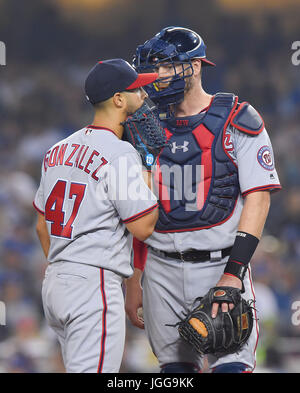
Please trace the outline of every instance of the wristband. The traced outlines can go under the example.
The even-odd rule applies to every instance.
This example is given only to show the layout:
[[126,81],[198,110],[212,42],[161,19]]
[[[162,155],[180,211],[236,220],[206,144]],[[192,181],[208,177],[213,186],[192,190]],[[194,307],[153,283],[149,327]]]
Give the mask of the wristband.
[[137,268],[143,271],[146,263],[147,257],[148,252],[147,245],[141,241],[135,238],[133,238],[133,260],[134,268]]
[[225,268],[224,270],[224,274],[228,274],[237,277],[242,281],[243,281],[250,261],[256,249],[259,242],[258,238],[248,233],[244,232],[238,231],[236,237],[232,250]]

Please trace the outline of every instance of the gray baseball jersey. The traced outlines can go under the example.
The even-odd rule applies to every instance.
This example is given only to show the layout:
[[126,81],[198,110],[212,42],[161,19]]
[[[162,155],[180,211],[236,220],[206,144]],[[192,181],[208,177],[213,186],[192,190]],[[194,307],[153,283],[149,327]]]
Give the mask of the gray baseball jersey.
[[184,251],[189,249],[208,250],[216,250],[216,245],[218,250],[231,246],[234,241],[244,202],[243,198],[251,192],[262,190],[268,190],[273,191],[281,188],[274,162],[274,158],[271,141],[265,128],[259,135],[254,137],[239,131],[230,126],[227,129],[225,134],[224,145],[228,153],[238,168],[238,176],[241,193],[239,196],[232,215],[228,220],[221,224],[213,227],[195,231],[164,233],[155,232],[144,242],[159,250],[170,252],[177,251]]
[[[244,202],[244,197],[253,191],[268,190],[273,191],[281,188],[275,166],[271,142],[265,129],[258,135],[253,137],[230,126],[226,130],[223,141],[226,151],[237,168],[240,192],[232,214],[226,221],[212,227],[191,231],[155,232],[144,242],[156,249],[148,248],[147,261],[142,279],[144,316],[146,333],[161,366],[169,363],[178,362],[194,363],[201,368],[202,360],[196,353],[191,351],[179,337],[177,329],[173,327],[165,327],[166,324],[174,324],[188,312],[195,298],[199,296],[204,296],[211,287],[215,286],[223,273],[228,257],[221,259],[219,250],[232,246],[234,242]],[[238,353],[220,358],[209,359],[210,367],[215,367],[223,363],[238,362],[248,365],[251,370],[255,367],[255,357],[258,335],[258,326],[257,320],[246,347]],[[218,251],[218,259],[211,255],[211,259],[206,262],[198,263],[184,262],[179,259],[173,259],[163,256],[158,250],[170,252],[177,251],[184,251],[191,249]],[[173,143],[168,159],[172,161],[172,155],[179,151],[182,156],[192,148],[183,136],[180,144]],[[250,266],[244,280],[245,292],[243,296],[247,299],[255,299]],[[177,123],[185,125],[185,119],[181,117]],[[204,165],[204,178],[206,169]]]
[[78,131],[53,146],[46,154],[43,162],[41,182],[33,204],[39,212],[44,214],[50,236],[49,262],[42,288],[42,297],[46,320],[56,333],[61,346],[66,372],[89,373],[119,372],[125,341],[125,320],[124,299],[121,285],[123,278],[131,275],[133,271],[131,261],[132,236],[126,228],[126,224],[143,216],[157,207],[157,200],[143,180],[141,161],[137,153],[131,145],[121,140],[110,130],[92,126],[88,126]]
[[109,269],[126,277],[130,276],[133,271],[129,259],[132,242],[132,236],[126,229],[125,224],[141,217],[157,207],[157,199],[149,189],[142,178],[141,161],[135,149],[128,143],[121,140],[110,130],[89,126],[78,131],[56,144],[46,153],[42,167],[42,178],[33,204],[45,217],[50,237],[50,248],[48,258],[49,263],[64,261],[81,263]]

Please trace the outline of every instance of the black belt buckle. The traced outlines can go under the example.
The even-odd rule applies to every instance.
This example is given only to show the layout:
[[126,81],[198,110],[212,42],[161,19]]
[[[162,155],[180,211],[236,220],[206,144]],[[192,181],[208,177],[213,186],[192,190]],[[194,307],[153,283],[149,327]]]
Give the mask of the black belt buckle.
[[186,254],[186,252],[181,252],[183,251],[179,252],[181,261],[184,262],[188,261],[184,259],[184,254]]
[[204,262],[209,260],[209,254],[205,255],[205,253],[194,251],[182,251],[184,252],[179,252],[181,261],[184,262]]

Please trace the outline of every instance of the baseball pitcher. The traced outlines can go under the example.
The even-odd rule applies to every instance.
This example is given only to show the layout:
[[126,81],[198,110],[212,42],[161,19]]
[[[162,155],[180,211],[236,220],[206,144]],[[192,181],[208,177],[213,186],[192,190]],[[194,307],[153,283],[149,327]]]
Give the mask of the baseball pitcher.
[[42,289],[42,300],[47,321],[56,333],[60,343],[66,371],[74,373],[106,373],[119,371],[123,353],[125,336],[125,315],[122,282],[134,273],[130,257],[133,236],[143,242],[152,232],[158,216],[156,198],[145,183],[142,173],[142,161],[133,146],[122,139],[125,121],[137,111],[148,114],[146,123],[150,128],[155,126],[144,101],[148,94],[141,87],[157,79],[157,74],[139,74],[123,59],[99,61],[88,74],[85,84],[86,96],[95,109],[94,121],[51,147],[45,155],[42,165],[42,176],[34,201],[34,206],[38,212],[37,231],[42,247],[49,264],[46,271]]

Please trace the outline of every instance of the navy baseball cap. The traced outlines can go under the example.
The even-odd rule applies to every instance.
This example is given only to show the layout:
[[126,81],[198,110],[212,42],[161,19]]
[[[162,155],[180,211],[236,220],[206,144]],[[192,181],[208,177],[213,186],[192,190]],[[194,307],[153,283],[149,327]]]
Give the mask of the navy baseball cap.
[[158,73],[144,73],[138,74],[128,62],[122,59],[111,59],[109,60],[99,61],[91,70],[88,75],[85,82],[85,91],[87,99],[93,104],[106,100],[113,96],[115,93],[138,88],[154,82],[158,77]]

